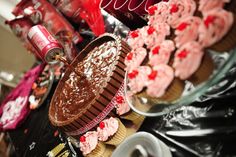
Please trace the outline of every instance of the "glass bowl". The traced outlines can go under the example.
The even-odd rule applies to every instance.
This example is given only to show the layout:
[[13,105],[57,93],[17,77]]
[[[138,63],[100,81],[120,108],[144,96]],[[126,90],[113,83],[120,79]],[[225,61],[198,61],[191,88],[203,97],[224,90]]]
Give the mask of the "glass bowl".
[[212,74],[208,80],[196,86],[194,86],[191,82],[187,81],[185,81],[185,87],[181,97],[171,103],[169,102],[158,103],[158,104],[147,98],[142,97],[134,95],[129,96],[129,87],[126,85],[128,84],[127,71],[126,73],[124,83],[125,97],[128,103],[132,110],[142,115],[151,117],[160,116],[168,113],[183,105],[187,105],[193,102],[199,97],[207,92],[210,88],[212,86],[222,79],[222,78],[229,70],[232,67],[236,60],[236,47],[229,52],[216,52],[212,50],[208,50],[208,52],[212,58],[215,65],[215,68]]

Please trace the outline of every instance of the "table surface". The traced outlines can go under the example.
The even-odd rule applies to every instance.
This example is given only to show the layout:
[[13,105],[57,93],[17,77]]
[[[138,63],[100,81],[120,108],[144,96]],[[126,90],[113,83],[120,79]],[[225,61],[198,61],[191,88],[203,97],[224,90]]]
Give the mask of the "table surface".
[[[236,150],[234,144],[236,140],[236,136],[235,132],[226,132],[228,127],[229,128],[233,126],[236,127],[235,105],[236,99],[236,88],[233,87],[222,94],[208,100],[205,99],[208,97],[202,97],[202,102],[195,102],[189,105],[181,107],[178,109],[166,115],[153,118],[146,118],[139,131],[146,131],[151,133],[168,145],[171,149],[173,157],[187,156],[186,157],[192,156],[223,156],[232,157],[236,155]],[[32,111],[23,124],[18,129],[8,132],[11,140],[15,148],[16,156],[23,157],[29,157],[46,156],[47,152],[52,149],[61,142],[61,141],[57,133],[57,129],[50,124],[48,117],[48,110],[51,98],[56,87],[57,83],[54,83],[47,99],[39,109]],[[220,127],[225,127],[225,132],[216,134],[212,134],[200,137],[176,137],[166,136],[164,132],[171,130],[204,129],[216,129]],[[163,134],[156,134],[155,131],[161,132]],[[77,149],[78,156],[81,156],[80,152]],[[199,155],[195,155],[192,151],[198,154]]]

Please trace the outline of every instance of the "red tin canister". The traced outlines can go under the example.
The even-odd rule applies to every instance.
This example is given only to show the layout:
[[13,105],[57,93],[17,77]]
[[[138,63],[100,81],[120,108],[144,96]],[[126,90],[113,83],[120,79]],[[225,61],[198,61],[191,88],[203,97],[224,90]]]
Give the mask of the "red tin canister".
[[41,59],[50,64],[53,64],[57,62],[57,60],[55,60],[55,56],[58,55],[63,55],[63,48],[61,44],[52,36],[44,26],[40,25],[35,25],[30,29],[27,37],[32,44],[34,46],[38,53],[41,58]]

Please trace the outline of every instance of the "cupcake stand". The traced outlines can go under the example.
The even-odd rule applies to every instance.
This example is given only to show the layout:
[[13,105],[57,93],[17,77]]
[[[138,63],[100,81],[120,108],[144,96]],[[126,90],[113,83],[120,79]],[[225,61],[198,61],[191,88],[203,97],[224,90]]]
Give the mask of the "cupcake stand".
[[[236,76],[235,62],[236,56],[236,50],[234,48],[229,52],[221,53],[209,52],[214,60],[215,67],[214,72],[208,81],[196,87],[191,84],[186,83],[186,90],[185,95],[172,104],[151,104],[147,101],[138,100],[135,98],[126,96],[129,89],[127,86],[128,81],[127,74],[124,74],[124,81],[123,88],[127,100],[132,110],[142,115],[137,121],[131,121],[120,118],[127,130],[127,134],[124,142],[117,146],[107,145],[107,149],[113,152],[113,156],[128,156],[125,152],[130,152],[129,156],[137,156],[138,153],[156,156],[174,157],[205,156],[213,156],[221,157],[225,156],[232,157],[236,155],[236,152],[234,144],[236,140],[236,115],[235,111],[236,91],[236,84],[235,80]],[[48,112],[50,115],[50,105],[55,96],[55,93],[62,84],[57,80],[52,85],[50,92],[47,93],[47,97],[38,109],[31,112],[26,120],[15,130],[8,131],[9,138],[13,144],[17,156],[47,156],[49,151],[60,152],[66,154],[68,151],[69,157],[83,156],[78,147],[78,139],[65,133],[68,128],[58,128],[49,121]],[[112,33],[124,38],[129,29],[115,19],[107,21],[108,18],[112,18],[109,14],[103,13],[107,23],[107,30]],[[89,31],[81,35],[84,36],[86,42],[94,40]],[[83,45],[77,45],[77,49],[84,49]],[[69,77],[66,73],[63,77]],[[110,157],[112,153],[105,155]],[[75,60],[72,64],[78,63]],[[99,125],[99,121],[94,125]],[[86,128],[88,130],[93,128]]]

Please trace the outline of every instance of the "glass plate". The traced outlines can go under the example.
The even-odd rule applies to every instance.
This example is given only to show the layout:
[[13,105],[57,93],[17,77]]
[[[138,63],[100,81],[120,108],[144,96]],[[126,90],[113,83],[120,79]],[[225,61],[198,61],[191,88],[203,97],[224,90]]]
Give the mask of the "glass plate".
[[161,103],[157,104],[146,98],[140,97],[135,96],[137,95],[128,96],[129,90],[128,86],[127,85],[128,81],[127,77],[127,73],[126,72],[125,79],[125,83],[124,87],[125,91],[125,95],[127,102],[133,111],[145,116],[149,116],[151,117],[164,115],[164,114],[168,113],[181,106],[189,104],[196,100],[199,97],[208,91],[208,89],[219,81],[225,75],[235,62],[236,58],[236,47],[229,52],[217,52],[210,50],[208,50],[208,52],[212,58],[214,62],[215,66],[215,68],[210,78],[206,81],[196,86],[194,86],[191,82],[187,81],[185,81],[185,89],[180,98],[170,103]]

